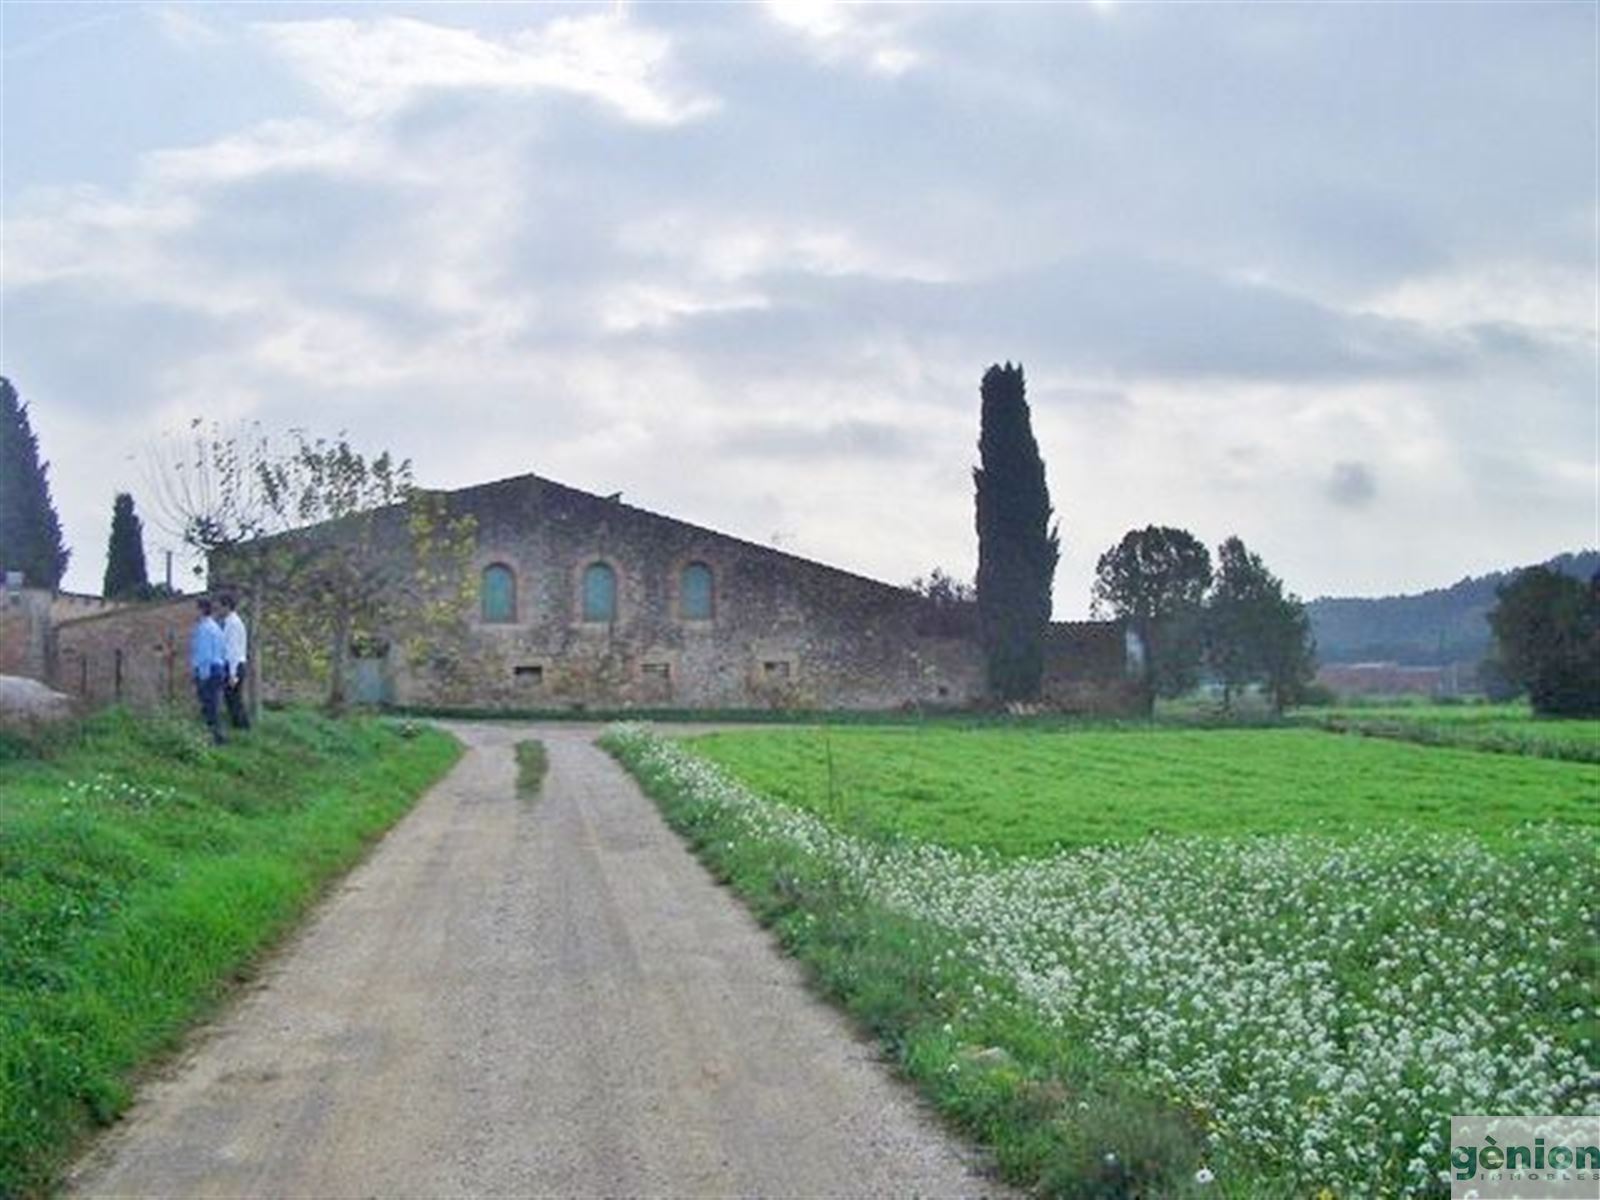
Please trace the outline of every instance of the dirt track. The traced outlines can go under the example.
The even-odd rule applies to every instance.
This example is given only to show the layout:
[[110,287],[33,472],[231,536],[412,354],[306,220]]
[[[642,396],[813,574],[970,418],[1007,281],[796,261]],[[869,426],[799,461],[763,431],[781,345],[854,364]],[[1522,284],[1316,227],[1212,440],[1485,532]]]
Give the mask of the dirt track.
[[[128,1119],[104,1137],[69,1178],[75,1194],[251,1196],[668,1195],[965,1195],[997,1192],[836,1014],[807,994],[797,971],[727,894],[713,885],[626,776],[578,728],[459,727],[470,748],[462,762],[345,882],[254,987],[143,1093]],[[533,803],[514,797],[511,744],[530,735],[545,741],[551,760],[543,796]]]

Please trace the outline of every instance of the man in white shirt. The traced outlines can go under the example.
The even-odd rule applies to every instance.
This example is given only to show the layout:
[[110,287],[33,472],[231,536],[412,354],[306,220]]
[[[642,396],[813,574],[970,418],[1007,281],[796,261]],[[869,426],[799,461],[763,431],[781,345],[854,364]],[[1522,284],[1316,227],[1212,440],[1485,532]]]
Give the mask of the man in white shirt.
[[250,722],[242,691],[248,666],[247,635],[245,624],[237,612],[234,595],[225,592],[218,599],[226,657],[226,670],[223,692],[230,723],[235,729],[249,729]]

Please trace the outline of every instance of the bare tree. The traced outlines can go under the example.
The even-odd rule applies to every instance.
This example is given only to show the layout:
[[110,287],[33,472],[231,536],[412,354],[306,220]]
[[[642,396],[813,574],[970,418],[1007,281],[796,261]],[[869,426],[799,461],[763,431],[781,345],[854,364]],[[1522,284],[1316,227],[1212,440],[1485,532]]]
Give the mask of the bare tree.
[[327,705],[336,712],[348,704],[352,649],[358,642],[401,641],[413,658],[423,655],[425,645],[455,633],[472,593],[467,568],[476,534],[473,517],[451,515],[446,497],[416,488],[410,463],[384,452],[369,458],[352,448],[346,437],[312,439],[302,430],[291,430],[286,446],[276,446],[255,427],[236,432],[194,422],[189,443],[159,459],[157,494],[167,520],[187,546],[205,557],[213,586],[223,581],[244,591],[252,601],[258,665],[265,652],[273,655],[275,668],[299,678],[325,681]]

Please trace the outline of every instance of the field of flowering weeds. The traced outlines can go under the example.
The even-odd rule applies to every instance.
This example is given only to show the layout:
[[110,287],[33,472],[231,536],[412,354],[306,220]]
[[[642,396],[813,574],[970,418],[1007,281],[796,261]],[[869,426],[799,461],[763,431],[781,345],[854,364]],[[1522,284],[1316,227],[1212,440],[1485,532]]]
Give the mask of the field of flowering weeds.
[[[925,1002],[898,1015],[902,1058],[939,1102],[942,1072],[959,1080],[988,1069],[1031,1104],[1012,1104],[1005,1122],[977,1122],[979,1136],[1066,1142],[1071,1170],[1039,1151],[1019,1176],[1061,1195],[1440,1195],[1452,1112],[1600,1112],[1595,981],[1600,862],[1593,825],[1459,820],[1431,830],[1421,821],[1254,833],[1249,807],[1235,827],[1126,837],[1044,853],[994,853],[972,834],[983,814],[967,810],[951,846],[913,826],[852,818],[850,806],[775,800],[688,749],[634,728],[613,735],[612,745],[657,795],[674,797],[667,814],[733,881],[796,877],[763,913],[801,930],[850,905],[924,931],[939,960],[923,970],[942,981]],[[1196,1136],[1133,1136],[1097,1117],[1088,1098],[1123,1086],[1179,1115]],[[747,766],[772,735],[743,734],[694,742]],[[1263,730],[1258,761],[1236,742],[1237,770],[1247,778],[1272,774],[1282,742]],[[1226,818],[1222,797],[1205,791],[1203,769],[1186,774],[1195,810]],[[887,762],[883,774],[930,792],[938,788],[924,765]],[[1440,775],[1459,770],[1458,752],[1355,742],[1351,746],[1437,755]],[[850,967],[842,993],[871,986],[868,967]],[[1600,782],[1592,767],[1526,761],[1523,766],[1564,768]],[[1491,776],[1510,760],[1481,754],[1476,761]],[[805,935],[784,934],[803,959],[813,952]],[[1329,775],[1319,789],[1336,800],[1345,784]],[[1123,1163],[1144,1159],[1139,1179]],[[968,770],[986,761],[974,745]],[[871,941],[857,929],[842,943]]]

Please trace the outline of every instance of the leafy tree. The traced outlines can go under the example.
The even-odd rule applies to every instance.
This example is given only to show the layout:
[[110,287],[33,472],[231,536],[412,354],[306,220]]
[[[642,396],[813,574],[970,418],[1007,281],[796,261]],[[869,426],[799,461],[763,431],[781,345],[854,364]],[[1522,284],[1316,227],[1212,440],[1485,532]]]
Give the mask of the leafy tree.
[[1600,576],[1587,584],[1543,567],[1529,568],[1498,590],[1498,603],[1488,617],[1496,642],[1496,659],[1506,679],[1527,690],[1534,710],[1540,714],[1571,716],[1600,715]]
[[37,440],[28,418],[28,410],[9,380],[0,376],[0,570],[21,570],[27,585],[45,588],[58,588],[71,554],[63,543],[60,522],[52,502],[48,481],[48,463],[40,463]]
[[1238,537],[1230,537],[1219,547],[1216,573],[1206,605],[1204,633],[1206,663],[1222,682],[1225,707],[1230,707],[1233,691],[1258,680],[1266,683],[1276,712],[1293,702],[1312,677],[1314,665],[1309,619],[1298,597],[1285,593],[1282,583]]
[[1152,526],[1130,532],[1098,559],[1092,602],[1097,614],[1110,613],[1127,621],[1143,645],[1142,680],[1146,713],[1152,713],[1155,695],[1178,695],[1194,686],[1202,652],[1201,625],[1204,599],[1212,578],[1210,556],[1205,546],[1184,529]]
[[107,598],[140,599],[147,598],[151,591],[147,571],[142,522],[135,512],[133,497],[127,493],[119,493],[114,500],[103,592]]
[[928,602],[926,615],[918,622],[918,632],[930,636],[971,637],[977,630],[976,591],[974,585],[961,581],[936,566],[927,577],[915,577],[909,586],[911,590]]
[[187,544],[206,555],[214,584],[225,580],[251,599],[258,647],[272,654],[275,668],[286,677],[324,680],[329,708],[338,712],[348,703],[352,657],[358,647],[399,641],[415,663],[456,634],[474,593],[468,568],[476,534],[472,517],[452,517],[443,498],[414,487],[409,460],[396,462],[386,451],[368,460],[344,439],[312,439],[296,430],[286,451],[256,433],[241,435],[193,425],[193,446],[166,464],[164,496]]
[[980,466],[974,470],[979,558],[976,586],[978,629],[987,657],[990,692],[999,701],[1037,699],[1043,672],[1043,639],[1052,611],[1051,590],[1059,553],[1059,529],[1053,525],[1043,462],[1031,429],[1022,367],[991,365],[981,383]]
[[1298,597],[1291,593],[1281,595],[1266,608],[1260,633],[1266,683],[1274,711],[1280,714],[1289,706],[1300,702],[1307,696],[1316,672],[1315,642],[1308,613]]

